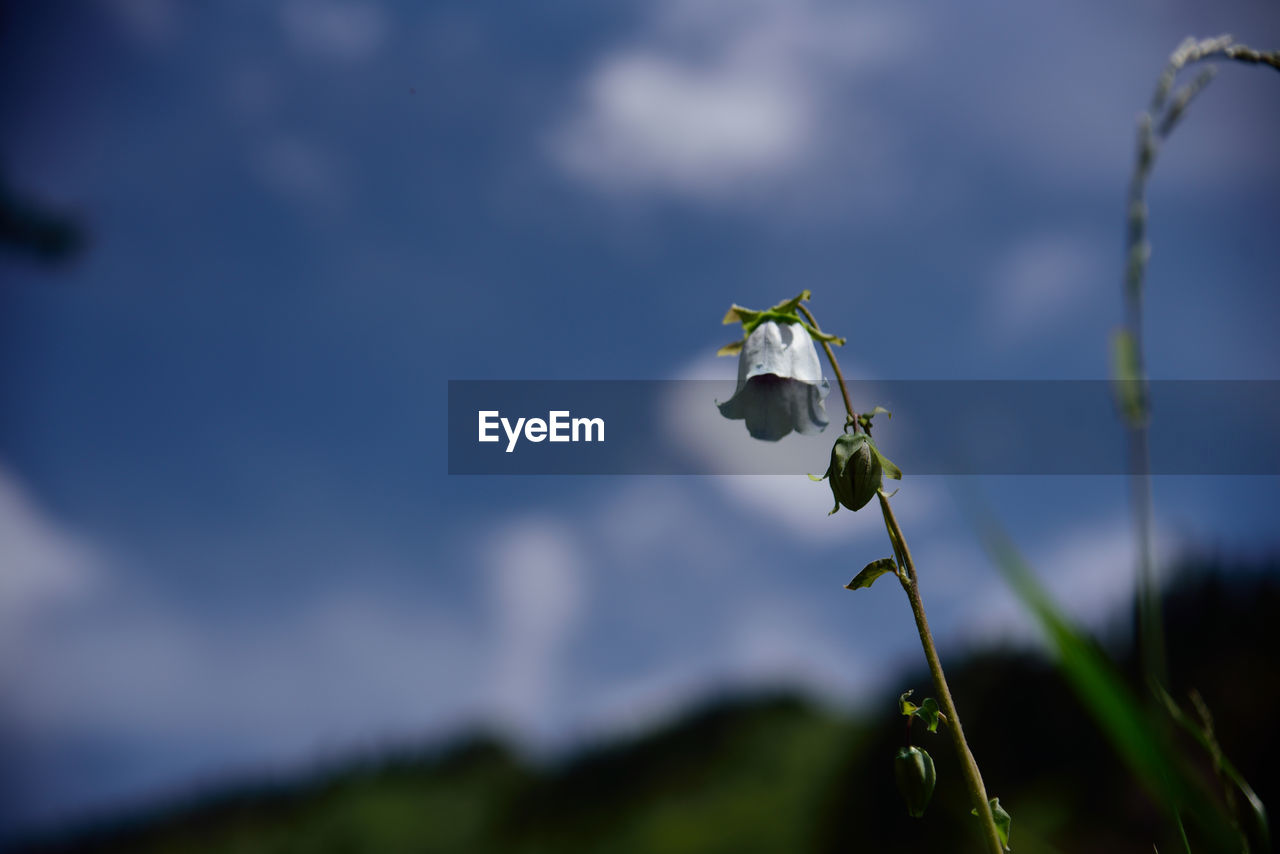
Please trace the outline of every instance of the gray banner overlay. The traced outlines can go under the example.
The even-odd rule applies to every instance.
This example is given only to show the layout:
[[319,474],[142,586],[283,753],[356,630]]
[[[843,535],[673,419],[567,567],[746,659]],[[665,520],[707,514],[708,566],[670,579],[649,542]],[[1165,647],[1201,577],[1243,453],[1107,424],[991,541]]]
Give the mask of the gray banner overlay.
[[[775,443],[751,439],[743,422],[723,418],[715,405],[734,395],[734,381],[559,381],[451,380],[448,384],[448,470],[450,474],[637,474],[690,475],[823,473],[846,414],[834,381],[826,403],[829,426],[818,436],[789,435]],[[931,381],[854,381],[848,385],[855,408],[866,411],[879,404],[894,414],[875,418],[873,435],[881,451],[909,474],[1073,475],[1126,473],[1129,469],[1125,431],[1118,416],[1112,383],[1104,381]],[[1280,381],[1153,381],[1148,388],[1151,403],[1150,456],[1153,474],[1280,475]]]

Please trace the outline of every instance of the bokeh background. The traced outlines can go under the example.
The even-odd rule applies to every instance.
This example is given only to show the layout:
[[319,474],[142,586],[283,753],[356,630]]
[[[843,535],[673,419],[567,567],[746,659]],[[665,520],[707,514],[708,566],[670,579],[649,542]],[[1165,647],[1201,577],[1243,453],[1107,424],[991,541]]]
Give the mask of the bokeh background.
[[[189,4],[171,0],[8,2],[0,13],[0,165],[7,199],[55,238],[8,243],[0,260],[0,839],[122,814],[232,785],[480,729],[501,733],[529,757],[553,757],[653,726],[724,692],[793,689],[838,709],[863,710],[895,693],[921,656],[905,600],[888,585],[854,595],[839,589],[863,564],[886,553],[882,522],[868,513],[828,515],[830,492],[799,477],[452,477],[446,474],[446,384],[449,379],[656,379],[733,376],[734,363],[711,355],[734,334],[718,324],[731,301],[762,308],[808,287],[823,326],[847,336],[846,372],[864,379],[1105,379],[1108,333],[1120,322],[1124,203],[1136,119],[1170,50],[1185,36],[1229,32],[1259,48],[1280,46],[1280,6],[1263,2],[972,3],[685,0],[495,4],[330,0]],[[1280,85],[1270,71],[1225,67],[1162,152],[1152,185],[1148,355],[1155,378],[1277,378]],[[994,642],[1035,645],[1037,636],[983,555],[956,497],[980,489],[1067,610],[1097,630],[1126,621],[1134,551],[1123,477],[912,479],[909,471],[897,502],[945,659]],[[1158,477],[1155,484],[1159,557],[1214,551],[1251,559],[1276,549],[1280,485],[1274,477]]]

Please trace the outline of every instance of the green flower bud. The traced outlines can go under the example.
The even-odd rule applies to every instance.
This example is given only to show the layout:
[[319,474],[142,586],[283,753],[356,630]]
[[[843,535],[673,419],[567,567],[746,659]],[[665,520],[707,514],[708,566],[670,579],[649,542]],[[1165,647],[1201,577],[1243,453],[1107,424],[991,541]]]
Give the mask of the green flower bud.
[[910,815],[914,817],[922,817],[931,798],[935,786],[936,778],[934,765],[930,756],[923,748],[913,747],[902,747],[895,757],[895,778],[897,786],[905,801]]
[[826,474],[836,503],[833,513],[842,505],[853,511],[860,509],[872,499],[880,488],[882,480],[882,466],[879,456],[866,433],[846,433],[837,438],[832,450],[830,465]]

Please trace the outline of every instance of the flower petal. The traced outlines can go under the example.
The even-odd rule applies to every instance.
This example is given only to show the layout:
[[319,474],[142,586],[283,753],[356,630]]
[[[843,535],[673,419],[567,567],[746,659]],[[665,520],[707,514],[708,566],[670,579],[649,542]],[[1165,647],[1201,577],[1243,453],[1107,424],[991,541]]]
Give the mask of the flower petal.
[[767,321],[756,328],[748,337],[740,354],[737,388],[732,398],[719,406],[721,413],[728,418],[745,420],[750,434],[755,438],[776,441],[794,430],[803,434],[820,433],[828,424],[824,401],[830,386],[821,376],[821,366],[811,337],[801,324]]
[[770,321],[762,324],[749,335],[743,347],[739,365],[739,386],[751,377],[767,373],[814,383],[822,382],[821,364],[811,337],[800,323],[782,324]]
[[828,424],[823,399],[830,389],[826,382],[816,385],[771,374],[761,374],[748,380],[729,401],[719,405],[720,412],[727,418],[745,420],[751,437],[775,442],[793,431],[803,434],[820,433]]

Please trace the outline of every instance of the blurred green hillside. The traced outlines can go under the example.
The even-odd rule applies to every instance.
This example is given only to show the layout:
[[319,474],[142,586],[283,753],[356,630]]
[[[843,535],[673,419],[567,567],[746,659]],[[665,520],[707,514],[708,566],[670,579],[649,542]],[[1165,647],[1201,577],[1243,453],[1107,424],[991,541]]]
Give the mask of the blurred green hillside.
[[[556,765],[534,765],[497,740],[481,737],[354,763],[307,779],[260,785],[30,844],[31,852],[195,852],[253,854],[300,852],[507,852],[511,854],[626,852],[966,852],[980,848],[947,736],[916,734],[936,759],[940,785],[924,820],[909,819],[892,784],[892,757],[903,736],[894,691],[859,719],[787,695],[726,698],[630,741],[594,746]],[[1030,652],[994,650],[952,663],[949,677],[989,788],[1014,814],[1012,845],[1016,853],[1151,851],[1153,841],[1168,852],[1169,825],[1119,764],[1049,663]],[[1268,804],[1279,804],[1273,714],[1280,696],[1274,663],[1280,660],[1280,565],[1204,566],[1184,571],[1165,597],[1174,691],[1197,688],[1213,710],[1222,747]],[[901,689],[915,687],[918,698],[931,693],[924,670],[903,676]],[[1117,663],[1128,668],[1125,637],[1110,645]]]

